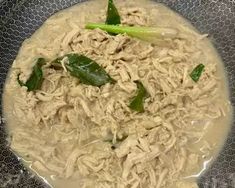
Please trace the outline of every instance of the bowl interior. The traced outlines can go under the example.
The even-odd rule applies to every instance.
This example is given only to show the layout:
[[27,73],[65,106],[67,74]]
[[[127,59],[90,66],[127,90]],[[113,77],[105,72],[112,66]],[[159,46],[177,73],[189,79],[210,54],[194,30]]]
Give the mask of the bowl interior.
[[[222,58],[225,65],[226,71],[228,76],[230,92],[230,98],[233,106],[235,106],[235,19],[235,0],[209,0],[205,1],[197,0],[156,0],[154,1],[164,3],[188,19],[201,33],[208,33],[211,37],[214,44]],[[8,70],[17,54],[22,42],[27,38],[51,15],[60,10],[71,6],[85,0],[46,0],[42,1],[36,0],[22,0],[20,1],[12,0],[0,1],[0,91],[2,95],[4,84]],[[32,187],[36,188],[43,187],[47,187],[43,182],[26,169],[18,159],[11,151],[8,146],[6,132],[4,126],[4,120],[1,110],[0,133],[0,185],[3,187]],[[202,175],[198,181],[199,187],[213,187],[224,188],[235,187],[235,124],[233,124],[224,148],[217,159],[206,173]],[[0,105],[2,108],[2,100]]]

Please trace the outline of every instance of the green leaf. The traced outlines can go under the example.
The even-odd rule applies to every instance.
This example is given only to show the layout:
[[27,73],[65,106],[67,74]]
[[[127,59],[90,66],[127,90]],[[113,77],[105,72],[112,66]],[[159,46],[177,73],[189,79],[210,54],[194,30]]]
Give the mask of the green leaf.
[[41,87],[43,80],[43,72],[41,68],[45,63],[45,59],[43,58],[39,58],[33,68],[33,70],[30,77],[29,78],[26,82],[27,83],[23,83],[19,78],[19,74],[18,77],[18,83],[22,86],[26,86],[28,89],[28,91],[34,91],[41,88]]
[[133,37],[139,38],[139,39],[151,42],[154,42],[152,43],[159,41],[159,39],[170,38],[176,38],[178,34],[178,32],[177,30],[172,28],[154,27],[134,27],[124,26],[110,25],[99,23],[89,23],[84,27],[87,29],[94,29],[98,28],[105,31],[109,33],[116,34],[123,34],[125,33],[130,36]]
[[62,59],[63,61],[64,56],[62,57],[60,57],[52,61],[51,64],[50,68],[52,68],[57,70],[58,69],[59,70],[63,68],[61,64]]
[[107,13],[106,24],[111,25],[117,25],[121,23],[121,19],[119,14],[117,8],[116,8],[114,3],[113,0],[108,0],[108,6]]
[[75,54],[69,54],[62,57],[58,58],[52,62],[52,65],[56,65],[60,64],[63,59],[67,57],[68,58],[68,62],[65,66],[72,76],[77,77],[80,81],[82,83],[88,85],[97,86],[99,87],[106,84],[107,83],[115,83],[116,81],[109,76],[104,69],[104,68],[97,64],[96,62],[89,58],[83,55]]
[[190,76],[194,82],[198,82],[200,78],[205,67],[203,64],[199,64],[199,65],[195,67],[193,71],[191,72]]
[[129,106],[132,110],[139,112],[144,112],[144,101],[147,96],[148,96],[148,92],[147,91],[144,87],[142,83],[139,81],[135,81],[136,85],[137,83],[138,92],[136,96],[134,97]]

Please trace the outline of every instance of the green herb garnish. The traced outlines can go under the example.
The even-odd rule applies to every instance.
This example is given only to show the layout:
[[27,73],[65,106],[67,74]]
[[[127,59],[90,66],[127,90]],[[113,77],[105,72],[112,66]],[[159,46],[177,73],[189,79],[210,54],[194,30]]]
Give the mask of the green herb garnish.
[[43,72],[41,67],[45,64],[45,59],[43,58],[39,58],[33,68],[33,71],[31,75],[28,80],[24,84],[19,78],[19,74],[18,77],[18,83],[22,86],[26,86],[28,89],[28,91],[33,91],[41,88],[41,87],[43,80]]
[[129,106],[132,110],[139,112],[144,112],[144,101],[145,99],[148,95],[147,91],[144,87],[142,83],[139,81],[135,81],[135,82],[137,85],[138,91],[137,96],[135,96]]
[[108,0],[108,6],[107,13],[106,24],[111,25],[117,25],[121,23],[121,19],[119,14],[117,8],[116,8],[114,3],[113,0]]
[[178,31],[174,29],[170,28],[152,27],[134,27],[124,26],[110,25],[99,23],[89,23],[84,27],[87,29],[94,29],[98,28],[105,31],[109,33],[116,34],[121,34],[125,33],[130,36],[138,38],[142,40],[153,42],[153,43],[158,41],[160,39],[169,38],[173,38],[177,37]]
[[199,65],[195,67],[193,71],[191,72],[190,76],[194,82],[198,82],[198,81],[200,78],[205,67],[203,64],[199,64]]
[[99,87],[107,83],[115,83],[116,81],[109,76],[104,69],[104,68],[97,64],[96,62],[89,58],[83,55],[75,54],[69,54],[62,57],[58,58],[52,62],[52,65],[56,67],[61,66],[61,62],[64,58],[68,58],[66,63],[65,64],[66,69],[69,71],[72,76],[79,78],[80,82],[87,85],[97,86]]

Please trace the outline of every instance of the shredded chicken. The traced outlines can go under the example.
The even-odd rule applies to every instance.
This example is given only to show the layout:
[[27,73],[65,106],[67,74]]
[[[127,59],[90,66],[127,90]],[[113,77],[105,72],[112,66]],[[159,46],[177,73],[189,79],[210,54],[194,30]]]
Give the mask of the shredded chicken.
[[[222,115],[218,101],[220,97],[218,90],[220,88],[218,78],[216,74],[217,66],[215,62],[205,58],[204,50],[201,45],[204,35],[183,33],[187,37],[169,40],[165,46],[147,43],[123,34],[114,36],[98,29],[92,30],[86,30],[75,23],[71,24],[66,18],[62,22],[68,22],[73,28],[60,34],[47,46],[37,49],[37,56],[43,55],[48,60],[47,65],[43,66],[43,70],[45,78],[41,89],[34,92],[27,92],[25,87],[19,87],[16,78],[20,71],[22,80],[26,80],[29,74],[27,68],[29,63],[15,62],[6,91],[16,91],[18,95],[14,95],[14,115],[19,123],[17,127],[11,131],[12,136],[11,147],[16,151],[33,162],[33,167],[41,171],[53,174],[62,178],[76,178],[78,175],[86,179],[82,187],[113,188],[159,188],[170,187],[171,183],[177,182],[176,187],[197,187],[193,184],[178,181],[193,162],[195,166],[200,164],[202,154],[195,153],[188,149],[189,144],[200,139],[203,135],[203,128],[192,132],[193,121],[202,121],[206,117],[208,121],[218,118]],[[50,67],[50,62],[58,55],[63,55],[67,53],[77,53],[85,55],[94,60],[105,69],[108,74],[118,82],[114,84],[107,84],[99,88],[82,84],[68,73],[65,66],[67,59],[62,62],[64,70],[55,70]],[[151,25],[151,20],[147,9],[134,7],[121,7],[120,12],[123,25],[131,25],[146,26]],[[141,80],[150,95],[144,102],[145,113],[135,113],[128,107],[131,97],[135,95],[137,88],[134,80]],[[197,85],[193,82],[189,75],[195,66],[201,63],[202,58],[205,65],[205,71]],[[56,27],[56,22],[48,22],[51,27]],[[104,11],[102,14],[96,17],[104,18]]]

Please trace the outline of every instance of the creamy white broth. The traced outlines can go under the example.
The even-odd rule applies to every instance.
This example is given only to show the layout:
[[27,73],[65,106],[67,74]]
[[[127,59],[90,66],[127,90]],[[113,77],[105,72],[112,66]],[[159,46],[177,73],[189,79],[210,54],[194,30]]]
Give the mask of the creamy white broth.
[[[184,146],[185,150],[177,156],[185,155],[185,161],[181,161],[183,166],[176,180],[169,180],[166,176],[162,176],[164,180],[160,185],[160,174],[156,174],[157,183],[154,187],[196,187],[196,179],[208,166],[215,159],[223,144],[229,129],[232,115],[232,111],[229,100],[227,82],[222,62],[209,40],[197,32],[189,22],[168,8],[160,4],[145,0],[140,0],[132,2],[122,0],[116,2],[117,6],[120,11],[121,16],[125,17],[125,8],[133,7],[133,9],[141,7],[146,13],[143,18],[136,18],[134,14],[121,22],[125,24],[152,26],[171,27],[179,30],[182,38],[192,38],[202,50],[202,55],[192,60],[204,64],[213,67],[213,62],[216,66],[215,71],[211,78],[215,77],[217,90],[203,94],[203,96],[197,100],[192,101],[191,107],[187,107],[186,109],[196,106],[200,109],[204,110],[208,108],[209,113],[197,118],[187,117],[187,113],[184,113],[185,119],[180,123],[190,122],[183,128],[179,127],[173,123],[170,123],[183,143],[183,138],[186,138]],[[39,57],[43,57],[51,61],[59,56],[69,53],[72,50],[63,43],[66,36],[72,30],[76,31],[83,30],[86,22],[104,22],[106,9],[106,1],[95,0],[76,5],[72,7],[57,13],[47,20],[39,30],[24,42],[14,63],[5,86],[4,101],[4,110],[10,135],[14,139],[19,130],[19,127],[27,132],[27,129],[35,129],[35,134],[42,135],[41,146],[49,145],[53,148],[53,144],[58,145],[58,151],[64,152],[65,156],[58,157],[70,158],[66,151],[72,152],[68,145],[58,142],[58,139],[68,139],[68,142],[74,142],[74,148],[80,147],[79,138],[83,134],[90,134],[74,128],[66,130],[62,129],[66,135],[60,138],[56,134],[57,129],[62,130],[59,125],[51,124],[45,120],[45,127],[27,126],[36,122],[26,121],[31,112],[26,110],[34,101],[29,101],[22,111],[14,107],[20,104],[19,97],[24,101],[26,93],[18,84],[16,80],[16,75],[20,71],[26,75],[30,75],[34,60]],[[92,182],[92,178],[97,178],[93,173],[88,177],[81,177],[79,170],[74,167],[75,171],[71,177],[65,178],[64,174],[58,174],[45,170],[45,167],[62,169],[67,167],[61,166],[53,166],[55,163],[50,163],[50,159],[46,160],[46,156],[40,156],[40,159],[26,152],[27,145],[26,140],[23,140],[20,146],[15,144],[12,140],[12,148],[21,158],[30,169],[43,178],[53,187],[57,188],[68,187],[75,187],[82,186],[87,181],[91,182],[87,187],[97,187],[101,186]],[[174,163],[175,150],[170,150],[167,154],[161,155],[155,159],[161,166],[162,164],[167,176],[171,171],[171,163],[167,164],[167,160]],[[165,52],[160,50],[169,46],[164,44],[155,44],[151,58],[160,59]],[[201,82],[196,84],[190,82],[190,77],[186,74],[183,81],[187,82],[194,87],[196,92],[204,87]],[[115,156],[107,144],[102,143],[103,151],[110,153]],[[102,57],[99,55],[90,54],[98,63],[102,64]],[[106,184],[110,187],[121,187],[121,180],[117,180],[116,184]],[[119,177],[122,172],[114,164],[112,168],[117,168],[115,177]],[[202,80],[210,77],[211,72],[205,72],[202,76]],[[139,41],[144,49],[150,47],[144,41]],[[36,161],[47,160],[42,168]],[[43,148],[37,148],[31,147],[32,152],[39,150],[43,152]],[[94,145],[99,148],[99,141]],[[166,68],[166,64],[162,64],[162,68]],[[142,61],[146,63],[149,57]],[[152,187],[149,185],[143,184],[142,186]],[[76,81],[71,83],[73,88]],[[92,137],[90,137],[88,142],[92,141]],[[36,116],[34,121],[39,121]],[[188,61],[191,63],[191,56]],[[65,77],[66,73],[61,73]],[[132,184],[123,186],[128,187]],[[145,68],[140,66],[141,70]],[[57,159],[52,157],[51,160]]]

